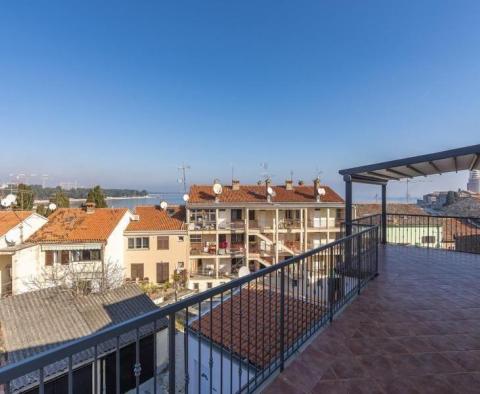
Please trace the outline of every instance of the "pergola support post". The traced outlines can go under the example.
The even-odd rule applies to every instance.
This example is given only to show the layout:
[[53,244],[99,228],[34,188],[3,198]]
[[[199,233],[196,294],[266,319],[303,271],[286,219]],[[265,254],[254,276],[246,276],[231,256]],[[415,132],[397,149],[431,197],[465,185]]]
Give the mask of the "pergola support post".
[[352,179],[350,175],[345,175],[344,178],[346,190],[345,188],[345,226],[346,236],[352,235]]
[[385,184],[381,185],[382,193],[382,203],[381,224],[381,240],[382,244],[386,244],[387,240],[387,212],[386,194],[387,186],[388,185]]

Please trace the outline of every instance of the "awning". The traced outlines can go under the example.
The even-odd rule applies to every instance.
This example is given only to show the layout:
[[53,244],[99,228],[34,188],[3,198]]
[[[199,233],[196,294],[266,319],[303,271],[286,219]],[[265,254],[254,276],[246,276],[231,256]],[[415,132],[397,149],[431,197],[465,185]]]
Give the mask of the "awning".
[[78,244],[45,244],[41,245],[41,249],[42,251],[53,250],[78,250],[97,249],[101,249],[103,245],[102,243],[80,243]]
[[392,180],[398,180],[431,175],[467,170],[480,169],[480,144],[461,148],[396,160],[340,170],[339,173],[344,176],[350,176],[352,181],[372,183],[386,183]]

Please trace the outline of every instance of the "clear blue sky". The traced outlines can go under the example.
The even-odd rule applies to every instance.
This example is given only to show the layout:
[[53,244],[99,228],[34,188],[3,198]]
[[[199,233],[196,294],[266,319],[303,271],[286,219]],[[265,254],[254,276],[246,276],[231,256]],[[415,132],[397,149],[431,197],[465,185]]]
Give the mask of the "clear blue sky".
[[[480,143],[480,1],[204,1],[145,1],[113,2],[18,1],[3,3],[0,15],[0,117],[1,151],[0,180],[7,180],[10,172],[50,173],[52,181],[78,180],[82,184],[100,183],[106,186],[147,188],[151,190],[176,188],[177,165],[186,160],[192,167],[189,180],[209,183],[216,177],[229,182],[233,163],[236,176],[246,183],[258,180],[261,162],[268,162],[274,181],[282,183],[292,169],[295,177],[311,181],[318,168],[323,171],[323,181],[344,192],[338,169],[366,163]],[[464,186],[466,173],[411,186],[413,195],[431,188]],[[392,194],[404,194],[404,184],[392,187]]]

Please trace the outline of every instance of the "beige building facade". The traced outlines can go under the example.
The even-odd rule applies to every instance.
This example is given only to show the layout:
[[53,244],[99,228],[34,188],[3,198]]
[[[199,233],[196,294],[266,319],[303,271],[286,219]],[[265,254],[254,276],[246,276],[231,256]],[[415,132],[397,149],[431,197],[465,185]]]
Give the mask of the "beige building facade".
[[125,274],[127,280],[146,281],[159,284],[172,281],[174,274],[184,275],[188,262],[189,241],[185,225],[185,211],[183,207],[176,207],[164,209],[154,206],[138,206],[132,221],[124,232]]

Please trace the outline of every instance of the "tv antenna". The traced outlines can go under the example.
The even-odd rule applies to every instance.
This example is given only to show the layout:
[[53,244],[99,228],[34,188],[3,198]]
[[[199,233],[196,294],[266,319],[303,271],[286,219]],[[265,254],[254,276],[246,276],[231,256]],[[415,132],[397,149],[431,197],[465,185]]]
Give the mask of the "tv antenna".
[[406,203],[409,204],[410,197],[409,186],[412,183],[424,183],[433,182],[430,180],[422,180],[418,179],[414,180],[411,180],[407,178],[407,179],[399,181],[401,182],[405,182],[406,184],[406,193],[405,195],[406,199]]
[[293,184],[293,179],[294,171],[292,170],[290,170],[290,180]]
[[183,183],[184,188],[184,192],[186,195],[187,191],[187,188],[186,171],[191,169],[191,167],[187,164],[183,162],[181,166],[177,167],[177,168],[180,172],[181,178],[178,179],[179,183]]
[[267,162],[263,162],[259,164],[262,169],[261,176],[262,177],[264,181],[270,180],[272,179],[274,175],[270,174],[269,171],[269,167]]
[[316,179],[320,180],[321,176],[323,173],[323,171],[319,170],[318,166],[317,165],[315,172],[316,170]]

